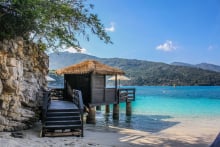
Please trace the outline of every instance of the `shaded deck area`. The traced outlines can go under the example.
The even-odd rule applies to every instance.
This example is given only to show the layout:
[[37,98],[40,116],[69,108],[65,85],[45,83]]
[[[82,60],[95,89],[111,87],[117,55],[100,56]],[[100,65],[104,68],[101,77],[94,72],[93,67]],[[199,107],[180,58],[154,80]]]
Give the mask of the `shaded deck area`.
[[48,110],[55,110],[64,109],[62,110],[69,109],[78,109],[78,108],[73,102],[60,100],[51,100],[50,104],[48,108]]

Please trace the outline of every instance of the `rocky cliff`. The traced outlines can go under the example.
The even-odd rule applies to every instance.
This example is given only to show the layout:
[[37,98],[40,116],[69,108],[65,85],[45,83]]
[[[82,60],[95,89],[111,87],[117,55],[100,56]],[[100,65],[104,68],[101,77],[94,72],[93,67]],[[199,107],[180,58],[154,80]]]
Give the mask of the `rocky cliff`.
[[46,88],[46,82],[45,75],[47,75],[48,71],[49,60],[47,55],[42,51],[39,48],[36,44],[24,41],[22,38],[19,37],[13,40],[4,40],[0,42],[0,131],[10,131],[24,129],[29,128],[38,117],[39,115],[39,107],[42,101],[43,92]]

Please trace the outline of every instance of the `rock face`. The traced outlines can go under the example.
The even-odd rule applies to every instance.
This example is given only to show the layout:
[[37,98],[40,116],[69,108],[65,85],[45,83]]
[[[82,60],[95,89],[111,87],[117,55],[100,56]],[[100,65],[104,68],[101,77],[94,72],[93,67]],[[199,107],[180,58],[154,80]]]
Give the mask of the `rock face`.
[[24,129],[28,128],[38,119],[39,113],[39,107],[42,101],[43,92],[46,88],[47,83],[45,77],[47,75],[48,71],[49,60],[47,55],[42,51],[38,47],[35,43],[26,42],[21,38],[19,37],[13,40],[5,40],[0,43],[0,131],[11,131]]

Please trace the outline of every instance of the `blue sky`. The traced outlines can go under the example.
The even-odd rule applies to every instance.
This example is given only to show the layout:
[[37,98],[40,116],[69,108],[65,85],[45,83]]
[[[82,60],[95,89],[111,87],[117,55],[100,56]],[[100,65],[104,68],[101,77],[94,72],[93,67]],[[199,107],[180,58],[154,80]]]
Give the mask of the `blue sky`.
[[88,42],[84,40],[81,41],[81,45],[87,53],[96,56],[106,58],[117,57],[152,61],[170,63],[175,61],[196,64],[204,62],[220,65],[220,0],[93,0],[89,2],[95,5],[94,10],[98,15],[104,25],[114,44],[106,44],[95,36],[90,36],[90,41]]

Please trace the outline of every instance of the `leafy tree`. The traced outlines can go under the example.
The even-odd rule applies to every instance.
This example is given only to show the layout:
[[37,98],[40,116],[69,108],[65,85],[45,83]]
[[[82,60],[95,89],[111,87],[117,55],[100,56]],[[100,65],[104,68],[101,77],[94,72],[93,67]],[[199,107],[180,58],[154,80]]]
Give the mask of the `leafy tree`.
[[90,31],[97,36],[106,43],[112,43],[109,37],[105,31],[103,25],[98,18],[96,14],[91,13],[94,6],[86,2],[86,0],[0,0],[0,40],[7,39],[15,38],[16,36],[20,36],[26,39],[34,41],[43,45],[48,45],[42,48],[52,48],[54,49],[64,47],[72,46],[79,49],[80,45],[77,37],[82,36],[89,40]]

